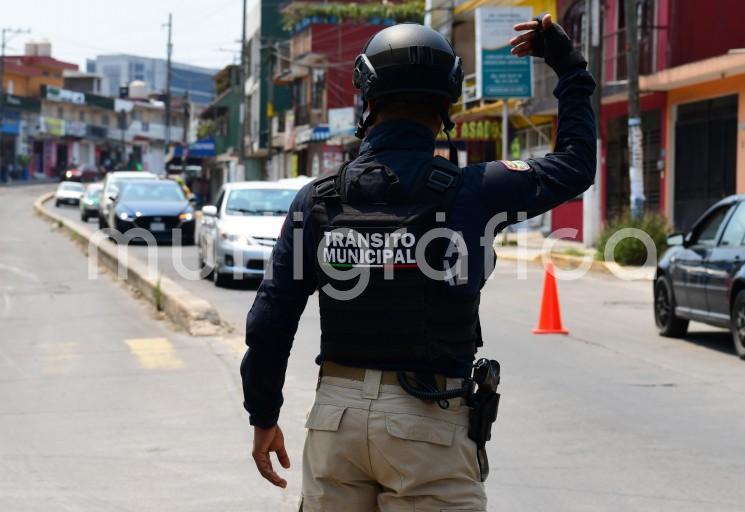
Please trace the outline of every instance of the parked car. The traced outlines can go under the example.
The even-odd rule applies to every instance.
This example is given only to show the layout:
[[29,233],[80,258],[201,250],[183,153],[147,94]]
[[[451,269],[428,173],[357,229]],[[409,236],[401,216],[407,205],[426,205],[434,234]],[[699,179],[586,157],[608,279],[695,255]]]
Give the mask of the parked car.
[[56,207],[58,207],[62,204],[67,204],[78,205],[84,192],[84,188],[82,184],[75,182],[62,182],[57,188],[54,197]]
[[111,198],[113,204],[106,222],[122,233],[126,233],[132,228],[141,228],[150,232],[156,241],[170,242],[174,240],[175,230],[180,230],[182,245],[190,245],[194,243],[195,224],[193,208],[178,184],[169,180],[127,180],[120,182],[120,187]]
[[216,286],[223,286],[233,276],[239,276],[243,278],[263,278],[265,265],[279,236],[285,218],[291,203],[304,182],[241,182],[225,184],[222,188],[214,205],[203,206],[198,242],[200,264],[212,270],[211,275]]
[[678,233],[668,237],[669,248],[659,262],[654,287],[654,306],[655,320],[660,333],[665,336],[680,337],[685,336],[690,320],[703,322],[711,325],[730,329],[737,354],[745,359],[745,244],[745,194],[729,197],[717,203],[704,213],[688,233]]
[[114,226],[107,223],[110,216],[111,208],[113,202],[111,198],[116,196],[118,192],[118,188],[121,183],[127,180],[157,180],[158,178],[156,174],[142,171],[117,171],[107,173],[104,179],[103,186],[103,190],[99,207],[99,229]]
[[66,170],[63,176],[63,180],[67,181],[88,182],[93,182],[98,180],[101,178],[101,174],[95,166],[89,165],[79,165],[79,166]]
[[80,201],[80,206],[81,220],[86,223],[92,217],[98,218],[99,204],[103,188],[103,184],[99,183],[94,183],[87,186]]

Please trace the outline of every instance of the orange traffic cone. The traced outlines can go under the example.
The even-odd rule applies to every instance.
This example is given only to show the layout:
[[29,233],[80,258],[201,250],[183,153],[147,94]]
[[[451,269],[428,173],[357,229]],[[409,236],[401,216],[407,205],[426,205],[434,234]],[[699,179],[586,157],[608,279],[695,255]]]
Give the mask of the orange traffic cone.
[[568,330],[564,329],[562,325],[557,287],[553,262],[549,261],[546,266],[546,271],[540,315],[538,327],[532,330],[532,334],[568,334]]

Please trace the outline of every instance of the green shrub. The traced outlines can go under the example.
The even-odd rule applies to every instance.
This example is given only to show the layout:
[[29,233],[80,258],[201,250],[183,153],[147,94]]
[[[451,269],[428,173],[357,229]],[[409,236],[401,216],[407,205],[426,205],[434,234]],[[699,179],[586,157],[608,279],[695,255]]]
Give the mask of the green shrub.
[[[649,213],[637,219],[633,219],[628,212],[613,221],[608,222],[599,237],[597,247],[597,259],[604,260],[606,244],[613,234],[623,228],[636,228],[646,233],[653,241],[657,250],[658,259],[667,248],[666,239],[669,232],[668,225],[666,218],[656,213]],[[643,265],[647,258],[647,249],[640,239],[632,237],[625,237],[617,244],[614,251],[614,262],[624,265]]]

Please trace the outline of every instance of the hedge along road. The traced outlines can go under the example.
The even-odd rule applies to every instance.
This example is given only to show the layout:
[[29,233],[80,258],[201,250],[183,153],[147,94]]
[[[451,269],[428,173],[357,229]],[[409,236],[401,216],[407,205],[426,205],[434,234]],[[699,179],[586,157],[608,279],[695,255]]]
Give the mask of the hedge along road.
[[[537,319],[543,274],[539,266],[525,265],[525,280],[518,280],[515,263],[499,264],[492,279],[486,284],[482,300],[482,326],[486,345],[481,354],[499,359],[503,366],[502,405],[489,450],[492,472],[486,486],[493,510],[662,510],[666,511],[733,510],[745,509],[745,488],[739,484],[745,458],[745,378],[745,363],[734,356],[728,333],[693,324],[687,340],[674,340],[657,337],[652,317],[652,295],[650,282],[624,282],[597,272],[575,281],[559,281],[562,310],[570,335],[537,337],[529,334]],[[298,489],[302,419],[315,386],[313,358],[317,352],[319,335],[317,297],[312,297],[300,325],[287,376],[287,399],[280,422],[285,424],[293,466],[289,485]],[[256,293],[251,286],[217,290],[209,280],[180,280],[171,262],[172,247],[159,247],[159,269],[214,305],[240,336],[247,311]],[[184,265],[197,269],[197,247],[185,247]],[[78,220],[77,209],[60,208],[65,215]],[[146,248],[134,247],[129,250],[144,259]],[[236,351],[235,372],[240,355]]]

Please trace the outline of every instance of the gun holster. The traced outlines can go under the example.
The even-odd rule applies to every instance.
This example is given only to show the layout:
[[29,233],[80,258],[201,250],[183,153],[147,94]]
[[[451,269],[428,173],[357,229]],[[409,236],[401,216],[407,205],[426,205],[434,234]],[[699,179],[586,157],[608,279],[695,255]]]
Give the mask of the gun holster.
[[496,391],[500,378],[500,364],[495,360],[479,359],[474,366],[473,382],[478,386],[476,392],[469,398],[470,414],[468,436],[477,444],[477,455],[482,483],[487,479],[489,472],[489,465],[485,445],[491,438],[491,428],[497,417],[500,396]]

